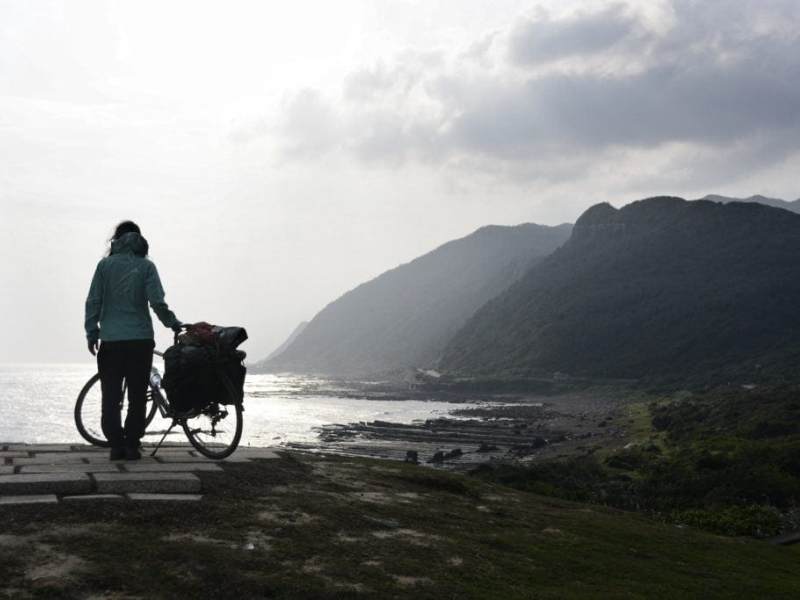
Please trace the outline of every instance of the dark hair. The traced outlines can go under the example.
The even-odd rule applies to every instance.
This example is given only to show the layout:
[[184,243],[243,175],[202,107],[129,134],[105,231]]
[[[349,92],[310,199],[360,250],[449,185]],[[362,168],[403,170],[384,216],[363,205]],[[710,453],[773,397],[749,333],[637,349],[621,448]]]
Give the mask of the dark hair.
[[124,234],[133,232],[136,233],[141,234],[140,228],[135,222],[128,220],[121,222],[117,225],[111,240],[119,239]]
[[[112,243],[128,233],[136,233],[141,235],[140,227],[135,222],[128,220],[119,223],[116,227],[112,236],[108,241],[108,245],[105,256],[110,256],[112,252]],[[147,242],[142,237],[142,248],[135,254],[142,256],[147,256],[149,249]]]

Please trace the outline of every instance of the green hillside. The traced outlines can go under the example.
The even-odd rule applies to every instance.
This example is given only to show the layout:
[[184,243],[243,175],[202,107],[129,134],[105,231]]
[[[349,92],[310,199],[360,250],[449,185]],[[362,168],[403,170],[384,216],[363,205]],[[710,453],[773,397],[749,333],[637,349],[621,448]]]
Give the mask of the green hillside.
[[651,515],[676,524],[688,524],[724,535],[744,535],[765,538],[796,531],[800,529],[800,425],[800,385],[752,388],[725,387],[694,394],[685,391],[675,394],[644,397],[627,405],[622,418],[628,435],[622,443],[586,448],[584,453],[566,457],[533,461],[526,464],[500,461],[480,467],[476,473],[483,479],[530,491],[573,500],[593,502]]
[[520,281],[478,311],[448,345],[440,365],[451,372],[473,375],[549,376],[556,372],[599,378],[648,378],[703,383],[711,375],[718,380],[747,382],[773,378],[794,378],[800,350],[800,215],[754,203],[688,202],[680,198],[658,197],[633,203],[618,210],[605,203],[588,209],[578,220],[568,243],[530,270]]

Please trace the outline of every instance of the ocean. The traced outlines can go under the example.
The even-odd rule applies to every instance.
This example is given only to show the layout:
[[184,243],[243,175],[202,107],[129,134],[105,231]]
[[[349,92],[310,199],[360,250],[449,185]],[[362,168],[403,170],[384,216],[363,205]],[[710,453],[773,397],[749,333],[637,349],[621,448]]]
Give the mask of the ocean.
[[[328,424],[379,420],[406,423],[448,415],[452,410],[477,406],[474,402],[454,404],[440,401],[406,400],[380,400],[351,398],[343,388],[341,394],[336,393],[336,385],[325,380],[299,376],[265,375],[248,375],[245,388],[245,407],[242,446],[273,446],[294,443],[314,443],[317,438],[316,427]],[[55,443],[84,443],[74,424],[75,400],[86,381],[96,372],[95,364],[89,362],[77,364],[0,364],[0,442]],[[158,415],[147,431],[164,430],[169,424]],[[187,441],[178,427],[168,441]]]

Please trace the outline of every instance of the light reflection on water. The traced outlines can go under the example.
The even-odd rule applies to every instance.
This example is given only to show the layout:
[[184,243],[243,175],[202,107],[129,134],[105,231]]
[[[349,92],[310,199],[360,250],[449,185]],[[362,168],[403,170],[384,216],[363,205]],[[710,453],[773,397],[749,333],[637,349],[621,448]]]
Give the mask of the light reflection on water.
[[[409,400],[405,401],[355,399],[336,395],[336,388],[323,381],[296,376],[248,375],[245,392],[244,430],[241,445],[265,446],[293,442],[314,442],[317,436],[313,428],[326,424],[381,420],[406,423],[444,415],[455,409],[476,406],[470,403],[454,404],[438,401]],[[75,428],[73,413],[75,400],[83,385],[96,372],[93,363],[81,364],[46,364],[0,365],[0,441],[37,443],[84,442]],[[148,430],[164,429],[167,423],[158,416]],[[173,441],[186,441],[181,432],[168,438]]]

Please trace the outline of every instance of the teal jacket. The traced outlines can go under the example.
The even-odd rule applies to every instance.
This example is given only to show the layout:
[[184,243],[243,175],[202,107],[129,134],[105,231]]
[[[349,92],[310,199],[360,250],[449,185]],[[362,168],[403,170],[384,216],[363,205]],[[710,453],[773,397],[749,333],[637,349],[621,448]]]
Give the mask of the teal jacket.
[[112,242],[110,255],[102,259],[98,264],[93,277],[85,306],[85,329],[87,338],[90,342],[147,339],[153,339],[154,333],[148,305],[152,307],[161,322],[167,327],[172,328],[181,324],[165,302],[165,295],[156,267],[146,256],[148,249],[147,241],[139,233],[128,233]]

